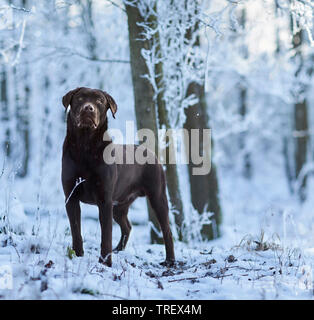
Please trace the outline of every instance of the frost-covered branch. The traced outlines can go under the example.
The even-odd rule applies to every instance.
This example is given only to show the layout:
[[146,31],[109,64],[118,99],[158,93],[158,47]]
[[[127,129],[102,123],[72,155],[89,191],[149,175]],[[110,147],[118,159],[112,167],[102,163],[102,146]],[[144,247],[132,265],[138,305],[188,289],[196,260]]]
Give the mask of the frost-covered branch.
[[313,34],[313,30],[314,8],[314,2],[307,0],[277,0],[277,6],[281,9],[287,12],[292,15],[292,20],[293,34],[295,34],[301,30],[301,29],[305,30],[308,36],[311,46],[314,46]]
[[21,34],[20,37],[18,47],[17,53],[15,58],[13,62],[12,61],[12,66],[14,66],[19,63],[21,52],[22,51],[24,38],[26,25],[26,19],[24,19],[22,26]]
[[15,10],[27,13],[32,13],[32,10],[29,10],[23,7],[17,7],[11,4],[9,7],[14,10]]
[[[151,48],[142,51],[143,56],[146,61],[148,72],[146,76],[154,89],[156,100],[159,95],[161,90],[163,98],[168,110],[171,127],[182,126],[185,119],[184,109],[195,102],[195,97],[190,97],[186,96],[188,86],[191,81],[201,82],[204,78],[202,52],[194,45],[198,38],[198,31],[195,30],[195,26],[199,23],[199,14],[200,10],[198,2],[190,0],[179,2],[174,2],[170,0],[159,2],[155,6],[155,1],[137,1],[137,5],[146,22],[140,26],[144,28],[143,38],[147,40],[151,41]],[[162,62],[162,80],[160,74],[156,74],[157,66]],[[152,16],[156,17],[157,24],[150,24]],[[158,33],[158,37],[154,36]],[[156,81],[160,81],[158,85]]]
[[308,0],[297,0],[297,2],[304,4],[304,5],[309,7],[313,9],[314,9],[314,3],[312,1]]
[[68,47],[58,47],[54,46],[54,47],[43,45],[38,47],[52,49],[54,50],[47,55],[54,55],[71,56],[75,56],[91,61],[105,63],[116,63],[129,64],[130,62],[129,60],[121,59],[105,59],[94,57],[89,56],[72,48]]
[[223,8],[218,11],[212,12],[209,14],[202,13],[202,15],[199,19],[200,22],[207,27],[211,28],[216,34],[219,37],[223,36],[224,32],[223,28],[226,22],[224,17],[225,15],[229,15],[230,16],[230,20],[232,21],[234,25],[238,25],[237,19],[234,16],[234,11],[236,7],[241,1],[234,2],[232,1],[227,1],[227,2]]
[[110,3],[114,6],[125,12],[126,12],[125,8],[124,8],[115,2],[111,0],[105,0]]
[[86,181],[85,179],[80,178],[78,179],[77,179],[76,183],[68,197],[65,202],[65,205],[67,205],[67,204],[74,192],[77,187],[82,183]]
[[70,50],[66,48],[65,47],[63,53],[66,55],[74,55],[84,59],[96,62],[107,63],[118,63],[129,64],[130,62],[129,60],[119,59],[104,59],[93,57],[91,57],[76,51]]

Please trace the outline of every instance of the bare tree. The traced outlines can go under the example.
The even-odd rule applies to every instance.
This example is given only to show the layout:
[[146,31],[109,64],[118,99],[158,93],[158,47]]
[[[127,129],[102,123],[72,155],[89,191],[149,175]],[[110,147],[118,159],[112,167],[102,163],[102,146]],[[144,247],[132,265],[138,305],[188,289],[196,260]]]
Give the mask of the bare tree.
[[[157,135],[157,121],[156,110],[154,100],[154,91],[149,81],[142,76],[148,73],[148,70],[145,61],[141,54],[142,47],[149,48],[149,41],[144,39],[142,35],[143,31],[143,27],[137,24],[144,21],[144,20],[136,6],[127,5],[125,6],[128,20],[131,68],[134,98],[134,103],[137,125],[137,130],[144,128],[151,129],[155,134],[155,138]],[[162,238],[159,225],[154,213],[150,205],[149,201],[147,201],[149,215],[149,219],[153,225],[151,229],[151,243],[162,243]],[[158,146],[156,141],[157,148],[153,151],[157,151]]]
[[[19,152],[16,156],[20,158],[19,160],[20,164],[17,173],[18,177],[24,177],[28,174],[30,155],[30,133],[29,122],[30,100],[30,87],[29,78],[30,74],[29,65],[24,65],[18,64],[13,66],[13,74],[15,81],[15,105],[16,107],[15,112],[18,125],[16,129],[20,145]],[[27,0],[22,0],[20,4],[22,8],[27,8],[29,4]],[[28,49],[24,48],[24,55]],[[25,21],[24,23],[21,28],[25,28]],[[20,48],[16,50],[22,50]]]
[[[210,173],[204,175],[193,175],[193,166],[190,153],[188,156],[189,162],[188,167],[191,198],[192,204],[199,214],[208,213],[213,213],[210,224],[203,224],[201,231],[202,238],[209,240],[219,236],[219,226],[221,222],[221,215],[222,215],[219,198],[218,180],[215,165],[212,160]],[[200,135],[200,149],[203,150],[203,129],[209,128],[209,118],[204,83],[193,81],[189,84],[187,91],[187,96],[193,95],[198,98],[198,102],[185,109],[186,120],[183,127],[190,133],[192,129],[199,129]],[[187,30],[186,37],[191,42],[193,32],[194,33],[199,33],[199,25],[197,22],[194,27]],[[200,38],[198,34],[195,38],[194,46],[200,46]],[[184,142],[188,144],[187,150],[191,150],[191,134],[189,134],[189,141]],[[211,145],[213,151],[213,141]],[[195,1],[195,9],[197,5]],[[203,151],[208,152],[208,150]]]
[[6,157],[10,157],[11,152],[10,137],[11,133],[10,132],[10,128],[9,124],[10,120],[9,113],[8,92],[7,93],[8,88],[7,79],[7,69],[5,65],[3,65],[2,67],[1,65],[0,82],[0,103],[1,117],[0,119],[2,123],[3,129],[2,135],[3,134],[4,135],[3,139],[3,146],[5,150]]
[[[138,129],[143,128],[150,128],[155,134],[157,138],[157,127],[161,128],[170,129],[170,125],[168,112],[163,95],[164,89],[162,55],[160,44],[159,32],[155,31],[151,39],[147,39],[143,38],[144,31],[143,26],[144,23],[154,30],[157,30],[156,3],[153,7],[149,8],[153,12],[145,17],[143,17],[138,8],[139,1],[135,1],[132,6],[126,4],[126,10],[128,18],[130,41],[130,51],[132,76],[134,91],[136,116]],[[166,171],[167,187],[171,209],[175,214],[175,221],[179,240],[183,240],[183,206],[180,192],[179,179],[176,164],[170,164],[168,160],[165,165]],[[155,92],[150,82],[142,76],[149,73],[145,60],[142,56],[142,49],[151,50],[155,50],[160,59],[154,66],[155,82],[157,92]],[[170,143],[166,144],[166,154],[170,154],[171,150],[174,146],[171,142],[172,137],[170,136]],[[157,225],[156,220],[150,212],[150,218],[156,228]],[[157,238],[152,230],[152,241],[158,241]],[[156,141],[156,147],[155,152],[159,147],[158,141]]]
[[[243,155],[243,176],[249,179],[252,174],[251,162],[250,157],[251,159],[250,153],[246,149],[246,144],[247,136],[245,132],[240,134],[240,139],[239,143],[240,145],[240,149]],[[248,108],[247,103],[248,105],[248,91],[244,78],[240,77],[239,89],[240,103],[239,114],[244,121],[247,115]],[[243,31],[245,30],[246,20],[246,10],[244,7],[241,11],[240,20],[240,25]],[[241,49],[241,54],[244,59],[248,59],[248,50],[246,45],[242,42]],[[243,42],[244,40],[242,36]]]
[[[307,160],[308,142],[308,109],[306,97],[305,98],[306,87],[298,78],[304,70],[304,59],[302,47],[303,43],[303,31],[301,30],[294,32],[293,23],[293,19],[291,19],[291,30],[293,34],[292,41],[293,48],[295,52],[293,59],[297,65],[297,69],[295,73],[296,85],[294,94],[295,98],[294,111],[294,136],[295,140],[294,147],[295,179],[298,179],[299,175]],[[303,179],[300,187],[298,191],[298,194],[300,201],[304,201],[306,197],[306,190],[307,176],[305,175]]]

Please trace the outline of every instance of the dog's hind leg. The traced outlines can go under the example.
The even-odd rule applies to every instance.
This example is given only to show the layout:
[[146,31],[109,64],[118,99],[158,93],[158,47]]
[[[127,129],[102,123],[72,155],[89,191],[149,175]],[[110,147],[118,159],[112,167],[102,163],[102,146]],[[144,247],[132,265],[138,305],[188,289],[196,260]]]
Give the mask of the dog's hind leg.
[[121,238],[117,246],[113,251],[120,251],[124,250],[125,247],[129,238],[129,235],[131,231],[132,226],[127,217],[128,210],[129,208],[129,204],[123,204],[125,205],[115,206],[113,208],[113,216],[115,221],[119,224],[121,231]]
[[156,215],[162,231],[165,245],[166,253],[166,261],[162,264],[172,266],[175,260],[174,247],[172,235],[169,222],[168,210],[168,204],[165,189],[158,193],[148,193],[148,197],[150,201],[152,207]]

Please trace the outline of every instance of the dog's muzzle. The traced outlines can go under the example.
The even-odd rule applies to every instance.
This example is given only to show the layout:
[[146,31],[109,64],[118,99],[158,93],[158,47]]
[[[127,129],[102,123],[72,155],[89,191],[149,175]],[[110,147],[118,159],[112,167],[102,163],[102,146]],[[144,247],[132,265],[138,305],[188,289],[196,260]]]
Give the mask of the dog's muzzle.
[[94,105],[90,103],[88,103],[83,106],[79,114],[77,123],[79,128],[87,128],[96,129],[98,125],[97,123],[96,114],[96,109]]

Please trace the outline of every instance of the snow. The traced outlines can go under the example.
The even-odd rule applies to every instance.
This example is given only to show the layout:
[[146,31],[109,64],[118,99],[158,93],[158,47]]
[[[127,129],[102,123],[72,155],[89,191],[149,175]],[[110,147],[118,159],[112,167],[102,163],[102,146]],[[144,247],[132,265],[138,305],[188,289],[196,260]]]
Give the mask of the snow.
[[[21,179],[5,184],[6,195],[11,189],[9,221],[5,222],[8,227],[8,234],[0,233],[0,266],[9,266],[12,270],[12,289],[0,288],[1,299],[178,299],[186,300],[210,299],[313,299],[314,221],[312,211],[313,203],[310,199],[301,206],[294,198],[289,195],[282,163],[270,154],[265,154],[262,159],[257,152],[256,157],[252,159],[255,170],[252,180],[245,179],[233,169],[218,164],[218,172],[220,184],[220,196],[223,209],[222,237],[209,242],[200,242],[194,241],[190,243],[175,242],[176,266],[172,268],[163,267],[159,264],[165,257],[164,245],[149,244],[149,232],[148,217],[144,198],[137,199],[130,209],[129,216],[133,226],[129,242],[125,251],[113,254],[113,267],[109,268],[98,263],[100,248],[100,229],[96,207],[82,204],[82,230],[85,256],[69,258],[68,249],[71,245],[71,237],[68,220],[65,211],[60,179],[60,160],[56,165],[56,169],[47,172],[43,176],[42,184],[44,188],[41,202],[37,202],[33,191],[38,189],[36,183],[31,179]],[[113,238],[113,246],[117,243],[120,237],[119,227],[114,223]],[[53,176],[55,180],[53,192],[47,187]],[[221,152],[221,143],[216,145],[217,152]],[[313,188],[313,183],[309,180],[309,193]],[[182,175],[186,174],[182,168]],[[1,201],[1,205],[8,203]]]
[[[310,204],[299,207],[292,201],[288,202],[281,182],[283,177],[279,170],[275,176],[267,176],[268,170],[276,173],[268,162],[260,172],[263,177],[257,176],[250,183],[238,176],[229,176],[228,170],[220,170],[221,186],[221,197],[224,211],[223,236],[213,241],[189,244],[175,241],[176,266],[169,268],[160,265],[165,256],[164,245],[149,244],[149,229],[144,198],[136,200],[130,210],[129,217],[133,224],[130,240],[125,251],[113,254],[113,265],[111,269],[98,263],[100,247],[100,230],[97,207],[82,205],[82,231],[85,256],[69,258],[68,249],[71,245],[70,229],[64,208],[51,206],[40,211],[40,219],[36,219],[36,211],[28,207],[27,220],[22,234],[12,231],[7,234],[0,234],[0,265],[11,265],[13,277],[13,288],[0,290],[1,299],[176,299],[189,300],[208,299],[313,299],[313,274],[312,270],[314,261],[313,234],[313,218],[306,220]],[[113,238],[113,246],[118,242],[120,235],[119,227],[114,223]]]
[[[160,266],[159,262],[163,260],[164,250],[162,245],[151,245],[147,243],[146,228],[139,226],[134,227],[133,238],[126,251],[113,255],[113,268],[104,267],[98,263],[98,244],[99,232],[95,222],[89,223],[89,232],[84,235],[85,257],[69,259],[66,255],[66,247],[71,243],[62,219],[64,233],[52,239],[48,239],[43,236],[15,239],[16,247],[8,252],[13,270],[13,290],[8,290],[3,298],[12,299],[193,299],[313,299],[311,266],[313,262],[313,255],[303,256],[297,251],[283,251],[279,249],[272,249],[265,251],[255,251],[241,246],[228,249],[215,243],[208,245],[201,245],[197,248],[191,248],[184,244],[176,244],[177,267],[168,269]],[[235,261],[229,259],[231,255],[235,257]],[[119,231],[115,227],[115,235]],[[138,235],[135,240],[134,234]],[[34,247],[39,249],[35,252]]]

